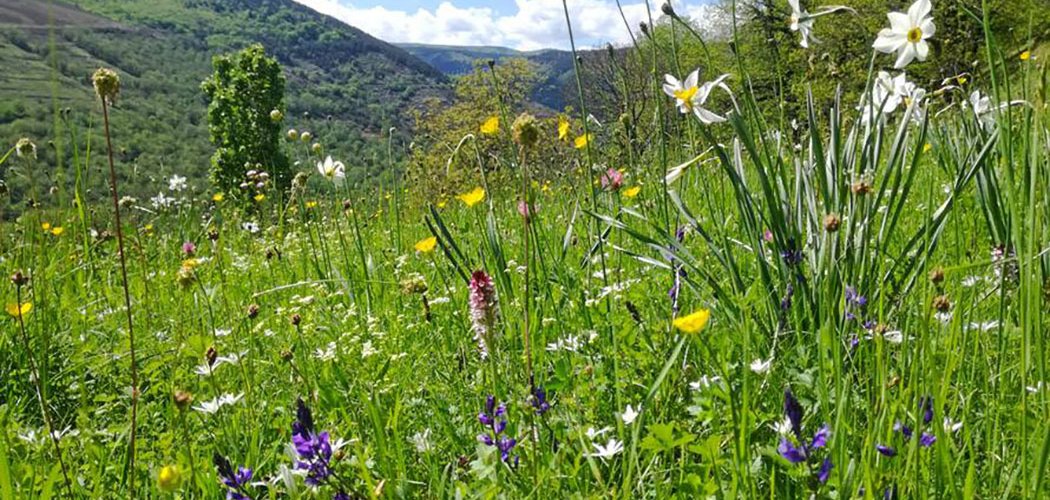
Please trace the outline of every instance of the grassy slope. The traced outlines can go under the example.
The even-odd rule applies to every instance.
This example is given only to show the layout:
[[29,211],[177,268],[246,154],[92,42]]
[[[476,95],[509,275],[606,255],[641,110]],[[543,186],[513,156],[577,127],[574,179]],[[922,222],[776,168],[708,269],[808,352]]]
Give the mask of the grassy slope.
[[[0,90],[6,99],[0,105],[0,137],[10,145],[23,135],[39,140],[53,136],[54,107],[51,100],[53,87],[60,107],[72,108],[71,118],[82,129],[90,128],[95,105],[87,76],[98,66],[112,66],[122,74],[126,92],[114,117],[116,141],[122,152],[123,173],[138,196],[159,189],[151,181],[177,172],[203,183],[211,152],[205,120],[207,103],[199,92],[199,83],[210,74],[211,56],[261,41],[287,69],[290,126],[314,131],[333,154],[370,161],[379,149],[371,139],[392,126],[406,129],[405,110],[426,95],[445,95],[448,83],[444,75],[400,49],[381,42],[360,31],[287,0],[204,1],[192,0],[133,1],[81,0],[76,5],[36,3],[0,0],[0,64],[17,70],[0,75]],[[16,190],[30,182],[14,174],[3,176]],[[58,72],[52,70],[48,38],[53,34]],[[45,186],[54,181],[38,175],[36,181]]]

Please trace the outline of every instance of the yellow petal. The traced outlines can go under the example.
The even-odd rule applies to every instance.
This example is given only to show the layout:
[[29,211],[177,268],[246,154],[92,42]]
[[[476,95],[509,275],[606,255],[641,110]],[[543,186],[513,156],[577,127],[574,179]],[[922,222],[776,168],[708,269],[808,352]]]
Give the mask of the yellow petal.
[[468,207],[472,207],[483,200],[485,197],[485,191],[482,187],[477,187],[472,191],[458,196],[456,197],[468,206]]
[[560,116],[558,124],[558,136],[559,140],[567,140],[570,129],[570,123],[566,117]]
[[710,311],[706,309],[700,309],[688,315],[676,318],[673,322],[674,327],[688,334],[696,334],[702,331],[706,326],[710,318]]
[[264,199],[265,201],[265,195],[261,193],[254,196],[254,200],[257,202],[262,202]]
[[219,202],[223,201],[224,197],[223,193],[216,193],[212,196],[212,200],[215,202]]
[[64,232],[64,228],[60,226],[56,226],[51,228],[51,234],[55,236],[59,236]]
[[49,231],[51,228],[51,224],[47,222],[45,222],[41,224],[41,228],[45,231]]
[[480,130],[481,134],[490,135],[496,134],[499,130],[499,117],[493,116],[489,118],[481,125]]
[[7,313],[11,316],[16,318],[20,316],[25,316],[31,311],[33,306],[32,303],[27,302],[20,305],[16,303],[8,303],[5,308]]
[[628,198],[633,198],[637,196],[641,190],[641,186],[633,186],[623,191],[623,195]]
[[428,253],[434,250],[436,246],[437,242],[437,238],[433,236],[426,238],[419,241],[414,245],[415,250],[422,253]]
[[1019,57],[1021,61],[1027,61],[1029,60],[1031,56],[1031,52],[1027,50],[1021,53]]
[[577,137],[574,141],[574,145],[576,149],[580,149],[584,148],[588,145],[592,138],[592,134],[588,133]]

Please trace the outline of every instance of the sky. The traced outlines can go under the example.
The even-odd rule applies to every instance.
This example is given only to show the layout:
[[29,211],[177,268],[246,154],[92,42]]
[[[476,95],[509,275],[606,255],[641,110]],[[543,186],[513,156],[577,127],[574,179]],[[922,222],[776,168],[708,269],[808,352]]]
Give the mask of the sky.
[[[500,46],[523,50],[533,50],[545,48],[569,49],[569,41],[561,0],[404,0],[388,1],[366,0],[294,0],[320,12],[341,20],[385,41],[450,45],[477,45]],[[579,47],[590,48],[609,42],[623,44],[630,40],[627,28],[614,0],[568,0],[574,35]],[[639,22],[648,20],[645,0],[620,0],[623,11],[632,30],[637,31]],[[702,20],[712,0],[677,0],[672,3],[681,15]],[[654,18],[658,17],[660,6],[664,0],[650,0]]]

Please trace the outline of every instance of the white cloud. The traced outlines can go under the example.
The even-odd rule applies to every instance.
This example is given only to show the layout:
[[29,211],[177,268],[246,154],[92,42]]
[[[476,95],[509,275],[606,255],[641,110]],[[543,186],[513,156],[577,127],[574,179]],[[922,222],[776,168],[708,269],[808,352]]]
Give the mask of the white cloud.
[[[461,8],[446,0],[432,10],[420,8],[414,12],[392,9],[383,6],[355,8],[349,0],[294,0],[322,13],[339,19],[385,41],[453,45],[482,45],[503,46],[523,50],[546,48],[569,48],[569,39],[561,0],[515,0],[516,11],[512,14],[502,15],[489,8]],[[632,0],[622,1],[623,17],[618,9],[614,0],[570,0],[569,12],[577,45],[585,48],[608,42],[622,44],[630,41],[628,29],[636,31],[640,22],[649,20],[644,1]],[[704,0],[694,0],[690,2],[676,1],[676,10],[701,22],[708,11]],[[652,2],[654,19],[660,15],[660,2]]]

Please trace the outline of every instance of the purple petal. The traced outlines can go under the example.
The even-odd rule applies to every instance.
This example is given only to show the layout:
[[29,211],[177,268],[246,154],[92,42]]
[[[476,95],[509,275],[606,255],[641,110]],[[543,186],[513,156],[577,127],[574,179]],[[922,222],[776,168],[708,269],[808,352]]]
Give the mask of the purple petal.
[[795,446],[791,441],[786,438],[782,437],[778,449],[778,453],[787,460],[792,463],[800,463],[806,460],[805,451]]
[[784,412],[790,421],[792,430],[797,436],[801,436],[801,424],[803,416],[803,410],[800,404],[793,394],[789,387],[786,387],[784,393]]
[[937,440],[936,436],[932,434],[927,432],[923,432],[920,437],[919,441],[921,446],[925,447],[929,447],[933,445]]
[[824,460],[818,473],[818,479],[821,484],[826,483],[830,476],[831,471],[834,467],[830,457],[824,458]]
[[894,457],[897,453],[895,449],[891,447],[880,444],[876,444],[876,450],[881,454],[888,457]]
[[825,447],[827,444],[827,440],[830,434],[830,430],[827,424],[824,424],[816,433],[810,446],[810,449],[817,449]]

